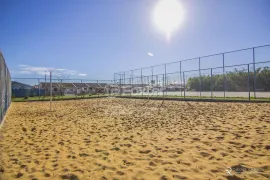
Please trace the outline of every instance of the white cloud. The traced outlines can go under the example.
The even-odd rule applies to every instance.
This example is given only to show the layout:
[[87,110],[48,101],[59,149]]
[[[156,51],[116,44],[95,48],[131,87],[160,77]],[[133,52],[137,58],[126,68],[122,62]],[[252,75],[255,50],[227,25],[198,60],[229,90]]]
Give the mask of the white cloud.
[[154,56],[153,53],[149,52],[148,53],[149,56]]
[[78,76],[87,76],[87,74],[86,74],[80,73],[82,74],[78,74]]
[[48,67],[32,66],[21,64],[19,66],[18,64],[19,70],[11,70],[12,74],[28,74],[45,75],[45,70],[47,75],[48,73],[49,75],[49,71],[52,71],[53,75],[58,76],[65,76],[76,75],[81,76],[85,76],[88,74],[84,74],[79,72],[75,70],[73,70],[61,68]]
[[20,74],[32,74],[32,72],[30,71],[19,71]]
[[54,69],[55,68],[45,67],[38,67],[32,66],[22,65],[24,66],[20,65],[20,72],[23,71],[27,71],[33,73],[31,74],[35,74],[44,75],[45,73],[45,71],[53,71]]
[[59,68],[55,70],[61,71],[65,71],[67,69],[63,69]]
[[22,67],[26,67],[28,65],[26,65],[21,64],[21,65],[18,66]]

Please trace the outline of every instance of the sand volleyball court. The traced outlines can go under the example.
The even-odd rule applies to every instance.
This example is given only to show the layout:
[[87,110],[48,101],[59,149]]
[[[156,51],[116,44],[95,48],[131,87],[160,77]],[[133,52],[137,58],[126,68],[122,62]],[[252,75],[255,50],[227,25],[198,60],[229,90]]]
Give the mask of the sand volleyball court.
[[126,179],[137,180],[144,179],[159,180],[174,179],[178,180],[183,179],[226,179],[230,180],[247,179],[268,179],[270,175],[270,104],[242,103],[218,103],[167,101],[118,99],[108,98],[99,99],[53,102],[53,112],[49,113],[49,102],[12,103],[5,120],[4,125],[0,131],[0,180],[22,179],[33,180],[53,179],[84,180],[91,179],[95,180]]

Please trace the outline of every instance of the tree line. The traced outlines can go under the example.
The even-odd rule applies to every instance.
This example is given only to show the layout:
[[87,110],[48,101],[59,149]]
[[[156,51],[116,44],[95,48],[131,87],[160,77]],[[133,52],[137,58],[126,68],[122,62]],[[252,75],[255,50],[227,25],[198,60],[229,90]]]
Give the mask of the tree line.
[[[250,88],[250,91],[254,91],[254,73],[252,68],[248,74],[248,71],[243,69],[244,70],[240,70],[234,69],[236,70],[225,73],[225,75],[221,74],[217,74],[210,76],[212,75],[203,75],[189,78],[186,86],[187,90],[196,91],[212,91],[210,90],[217,91],[224,91],[224,87],[226,86],[226,91],[234,91],[239,92],[244,91],[248,91],[248,88]],[[256,80],[256,91],[270,91],[270,69],[269,67],[266,67],[262,68],[258,68],[255,70]],[[212,84],[212,88],[211,89],[211,84]]]

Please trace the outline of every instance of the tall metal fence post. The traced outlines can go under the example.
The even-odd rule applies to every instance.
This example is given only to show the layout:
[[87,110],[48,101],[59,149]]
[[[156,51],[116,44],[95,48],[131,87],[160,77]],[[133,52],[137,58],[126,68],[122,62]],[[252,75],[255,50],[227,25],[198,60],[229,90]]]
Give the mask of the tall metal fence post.
[[143,96],[143,76],[142,67],[141,70],[141,87],[142,85],[141,89],[142,93],[142,98]]
[[222,54],[223,58],[223,69],[224,83],[224,98],[226,97],[226,93],[225,95],[226,89],[226,81],[225,68],[225,57],[224,53]]
[[[2,71],[5,66],[4,64],[4,60],[2,58],[2,54],[0,50],[0,71]],[[0,125],[3,119],[3,112],[4,114],[2,106],[0,104]],[[2,88],[3,84],[0,84],[0,103],[2,103],[2,99],[3,89],[3,86]],[[1,74],[3,73],[0,73],[0,76],[2,80]]]
[[149,97],[149,76],[147,76],[147,87],[148,99]]
[[256,73],[255,60],[255,48],[253,48],[253,63],[254,77],[254,85],[253,83],[254,89],[254,99],[256,99]]
[[180,88],[180,93],[181,95],[179,96],[182,96],[182,79],[181,66],[181,60],[180,63],[180,80],[179,84]]
[[158,79],[158,75],[156,75],[156,83],[158,88],[157,92],[157,96],[158,96],[160,89],[160,85]]
[[250,76],[249,67],[249,63],[248,66],[248,96],[250,102]]
[[117,76],[119,76],[118,82],[120,86],[121,84],[121,73]]
[[[4,87],[5,85],[4,95],[3,93],[4,97],[4,116],[6,114],[7,106],[7,68],[6,63],[4,63],[5,67],[4,70],[5,68],[5,73],[4,78],[5,82]],[[2,102],[0,102],[2,104],[3,104],[3,100]]]
[[133,69],[131,72],[131,93],[133,93]]
[[120,89],[119,94],[121,97],[121,74],[119,74],[118,84]]
[[[82,87],[83,81],[81,80],[80,94],[86,93],[84,91],[83,85]],[[81,98],[84,98],[84,96],[81,96]],[[60,92],[61,94],[60,95],[62,96],[62,92]]]
[[45,88],[44,86],[45,90],[45,100],[47,95],[46,93],[47,89],[48,88],[49,90],[48,86],[47,85],[46,78],[47,80],[46,75],[46,70],[45,72]]
[[64,99],[65,89],[63,83],[63,79],[61,79],[61,83],[62,93],[61,97],[62,95],[62,99]]
[[52,71],[48,71],[50,72],[50,111],[52,111]]
[[198,79],[200,79],[199,83],[200,87],[199,86],[200,92],[200,99],[201,97],[201,69],[200,60],[200,56],[199,58],[199,74],[200,78]]
[[166,70],[167,72],[166,67],[166,63],[164,67],[165,67],[165,77],[164,81],[165,79],[165,85],[166,95],[167,97],[167,74]]
[[120,78],[119,82],[120,90],[120,96],[122,96],[122,73],[120,73]]
[[40,81],[38,77],[38,87],[39,97],[39,101],[40,99]]
[[185,72],[183,72],[183,76],[184,86],[184,100],[185,98],[186,87],[185,82]]
[[151,72],[152,80],[151,78],[152,82],[151,80],[151,85],[153,85],[153,66],[151,66]]
[[125,87],[126,83],[125,72],[124,73],[124,82],[123,83]]
[[212,67],[210,72],[211,74],[211,79],[210,80],[212,81],[210,81],[211,95],[211,100],[213,97],[213,90],[212,77]]
[[130,95],[131,98],[132,86],[132,82],[131,84],[132,78],[130,76],[129,81],[130,93],[129,91]]
[[[98,79],[97,81],[97,88],[98,86]],[[100,93],[98,93],[98,98],[100,95]]]
[[164,82],[165,84],[164,73],[163,75],[163,84],[162,82],[163,86],[163,91],[162,89],[163,95],[163,99],[164,97]]

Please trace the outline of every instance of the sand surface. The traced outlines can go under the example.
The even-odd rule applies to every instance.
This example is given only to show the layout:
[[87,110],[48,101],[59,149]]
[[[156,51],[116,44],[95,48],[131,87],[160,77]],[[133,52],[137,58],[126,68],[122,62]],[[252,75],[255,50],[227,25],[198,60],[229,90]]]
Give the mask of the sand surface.
[[49,113],[49,102],[41,102],[12,103],[6,117],[4,125],[0,131],[0,180],[21,179],[30,179],[34,180],[49,179],[63,179],[78,180],[91,179],[95,180],[118,179],[156,179],[160,180],[173,179],[227,179],[231,180],[246,179],[270,179],[270,104],[183,102],[170,101],[138,100],[107,98],[99,99],[53,102],[53,112]]

